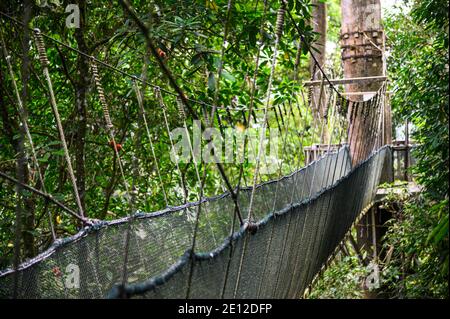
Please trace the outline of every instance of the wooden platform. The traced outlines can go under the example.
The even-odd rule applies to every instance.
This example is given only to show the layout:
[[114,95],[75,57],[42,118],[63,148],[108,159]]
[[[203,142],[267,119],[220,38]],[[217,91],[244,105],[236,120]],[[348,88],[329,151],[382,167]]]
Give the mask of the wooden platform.
[[406,191],[409,194],[417,194],[421,192],[423,187],[419,185],[412,181],[409,182],[403,182],[388,188],[378,188],[377,191],[376,196],[376,200],[381,200],[389,194],[392,193],[400,195]]

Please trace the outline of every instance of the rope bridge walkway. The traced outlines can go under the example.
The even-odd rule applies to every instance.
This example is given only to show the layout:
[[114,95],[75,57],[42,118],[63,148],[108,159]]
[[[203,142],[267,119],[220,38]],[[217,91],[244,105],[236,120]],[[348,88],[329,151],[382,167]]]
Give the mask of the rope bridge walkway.
[[[308,44],[283,0],[277,14],[270,73],[263,107],[256,107],[255,93],[262,42],[256,55],[249,107],[217,106],[220,80],[216,82],[214,101],[211,105],[187,97],[157,52],[145,27],[126,1],[119,1],[141,30],[150,49],[175,93],[149,83],[146,79],[130,75],[96,58],[62,43],[34,29],[36,50],[48,89],[49,103],[53,113],[73,190],[76,209],[60,202],[46,191],[43,176],[15,78],[10,56],[2,32],[0,32],[2,51],[16,96],[17,108],[28,143],[31,160],[42,188],[37,190],[0,171],[0,177],[38,195],[79,221],[84,226],[75,236],[57,239],[50,214],[48,223],[53,237],[52,246],[34,258],[0,272],[0,297],[41,298],[298,298],[304,291],[344,237],[362,210],[374,201],[377,185],[387,180],[391,165],[390,148],[382,143],[386,83],[367,101],[353,101],[346,98],[328,78],[309,47],[315,66],[313,81],[318,73],[321,81],[319,90],[297,90],[293,84],[291,99],[280,106],[273,101],[273,81],[286,15],[297,30],[302,44]],[[81,202],[56,98],[54,93],[44,38],[62,45],[88,59],[104,120],[105,132],[114,151],[127,200],[128,216],[114,221],[100,221],[90,219]],[[117,145],[116,133],[98,65],[131,78],[141,119],[140,125],[145,128],[160,190],[164,197],[166,208],[151,213],[141,212],[136,207],[136,191],[133,181],[139,170],[123,161]],[[251,182],[245,179],[243,163],[238,163],[237,185],[232,185],[229,173],[217,154],[213,152],[214,163],[227,192],[215,197],[205,197],[203,193],[208,164],[197,162],[189,131],[195,121],[199,121],[202,129],[218,125],[222,133],[225,124],[237,125],[230,113],[241,114],[246,129],[257,123],[261,129],[259,141],[255,146],[245,137],[243,159],[248,145],[256,155]],[[138,83],[153,87],[154,100],[163,116],[165,133],[169,136],[167,152],[176,157],[174,142],[171,137],[169,108],[175,107],[187,137],[198,191],[197,202],[189,202],[185,191],[181,206],[170,206],[171,192],[164,181],[146,115],[145,95]],[[263,170],[269,166],[270,160],[264,150],[265,137],[273,129],[281,134],[282,159],[276,162],[276,177],[263,182]],[[326,145],[319,158],[306,165],[303,156],[306,133],[296,129],[307,126],[310,118],[316,118],[308,138]],[[365,130],[370,138],[365,144],[353,139],[352,130]],[[174,171],[178,173],[183,190],[188,189],[179,165],[175,160]],[[227,37],[227,20],[225,22],[221,62],[224,56]],[[20,25],[17,20],[1,12],[2,16]],[[295,141],[295,149],[287,149],[288,142]],[[360,127],[349,125],[362,118]],[[219,64],[217,80],[224,68]],[[264,1],[264,15],[268,7]],[[203,116],[198,116],[199,109],[203,111]],[[230,0],[227,15],[232,5]]]
[[[19,267],[19,298],[86,298],[119,297],[122,292],[115,284],[121,281],[123,256],[123,244],[128,226],[132,226],[128,257],[128,282],[124,290],[128,297],[165,298],[185,298],[190,280],[190,298],[293,298],[301,296],[302,292],[344,236],[361,210],[374,200],[377,185],[382,177],[383,169],[389,168],[390,148],[384,147],[374,154],[366,161],[351,170],[347,149],[343,148],[337,153],[326,156],[308,166],[280,179],[258,185],[255,192],[255,210],[258,214],[257,231],[253,234],[233,223],[234,204],[228,193],[203,200],[204,209],[208,212],[209,226],[203,214],[197,236],[197,246],[195,254],[190,252],[197,202],[149,214],[138,213],[132,217],[101,223],[85,228],[75,236],[57,241],[49,250]],[[76,289],[65,288],[65,278],[54,275],[54,268],[66,269],[70,265],[79,265],[80,287]],[[0,274],[0,296],[10,296],[14,285],[14,270],[10,269]],[[326,169],[331,163],[340,167],[334,174],[324,174],[325,178],[313,180],[314,173]],[[268,207],[265,198],[272,195],[277,187],[281,188],[275,209]],[[243,212],[248,205],[251,189],[247,188],[241,191],[240,204]],[[313,197],[305,196],[311,188],[318,190]],[[228,235],[233,228],[233,236]]]

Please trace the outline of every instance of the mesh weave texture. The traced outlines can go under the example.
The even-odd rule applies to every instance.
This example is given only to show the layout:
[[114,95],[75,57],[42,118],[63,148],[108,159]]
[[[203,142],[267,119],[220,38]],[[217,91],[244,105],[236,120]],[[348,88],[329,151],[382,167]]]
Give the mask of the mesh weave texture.
[[[146,298],[296,298],[307,286],[348,230],[360,211],[374,199],[376,189],[390,157],[390,149],[385,147],[376,152],[366,161],[352,169],[348,150],[345,146],[338,152],[329,154],[301,169],[279,179],[261,184],[256,189],[252,212],[258,226],[256,233],[252,234],[240,227],[234,216],[234,203],[228,193],[202,201],[195,252],[190,254],[198,203],[193,203],[153,213],[138,213],[132,217],[87,227],[74,236],[57,242],[48,250],[35,258],[20,265],[17,275],[11,268],[0,272],[0,297],[9,299],[13,294],[16,274],[18,298],[93,298],[118,297],[120,292],[125,293],[127,297]],[[127,284],[122,292],[119,287],[123,274],[125,238],[129,228],[130,234],[127,269]],[[251,188],[244,188],[240,190],[239,204],[244,216],[248,209]],[[79,286],[76,276],[79,272]]]

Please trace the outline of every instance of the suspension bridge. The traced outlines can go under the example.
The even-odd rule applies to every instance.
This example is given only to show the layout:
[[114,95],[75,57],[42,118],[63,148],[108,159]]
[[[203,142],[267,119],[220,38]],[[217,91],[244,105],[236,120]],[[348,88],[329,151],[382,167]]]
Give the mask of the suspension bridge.
[[[37,190],[0,171],[0,177],[42,197],[77,220],[83,226],[75,236],[58,239],[53,228],[53,245],[37,256],[0,272],[0,297],[37,298],[299,298],[328,261],[352,226],[375,201],[377,186],[392,179],[392,150],[385,142],[386,77],[363,80],[380,82],[379,89],[367,100],[353,100],[345,96],[339,88],[340,83],[329,79],[319,63],[315,63],[315,74],[320,74],[300,91],[292,90],[292,101],[280,107],[274,104],[272,95],[279,45],[286,19],[290,20],[305,40],[283,0],[278,11],[266,96],[263,108],[256,108],[252,97],[247,108],[225,107],[227,112],[242,113],[247,129],[253,122],[262,126],[252,181],[243,181],[243,164],[238,164],[239,177],[237,185],[232,185],[223,163],[217,158],[215,164],[227,192],[213,197],[202,196],[205,175],[195,157],[190,136],[191,121],[199,120],[202,128],[221,126],[224,121],[218,113],[224,106],[217,106],[217,95],[212,105],[188,97],[178,85],[175,77],[158,54],[146,29],[129,6],[123,5],[140,28],[153,55],[172,88],[164,89],[142,78],[129,74],[34,29],[35,48],[41,67],[73,191],[75,206],[60,202],[46,191],[38,157],[21,100],[5,38],[1,35],[3,60],[7,65],[32,162],[42,186]],[[72,166],[72,160],[53,88],[51,66],[47,56],[46,41],[55,41],[87,59],[102,109],[105,132],[114,151],[129,207],[129,216],[117,220],[102,221],[89,219],[89,210],[82,207]],[[123,163],[102,80],[102,69],[109,69],[131,79],[132,86],[150,144],[150,155],[156,165],[156,175],[167,206],[156,212],[143,212],[136,207],[134,190],[127,180],[130,173]],[[153,98],[164,118],[164,127],[170,137],[170,109],[177,109],[188,140],[199,191],[197,202],[169,203],[167,189],[161,174],[147,121],[146,98],[139,84],[152,87]],[[262,182],[261,171],[268,162],[262,147],[267,130],[276,129],[281,133],[282,154],[286,153],[287,140],[296,139],[296,154],[306,151],[304,133],[296,130],[320,105],[326,105],[326,115],[318,116],[314,136],[319,146],[309,148],[307,160],[294,162],[285,158],[277,162],[278,177]],[[363,129],[369,137],[363,142],[354,138]],[[176,160],[173,168],[180,174],[180,186],[186,187]],[[175,154],[174,142],[171,138],[167,151]],[[252,94],[256,89],[257,71],[252,80]],[[194,105],[207,110],[200,117]],[[20,24],[17,20],[1,12],[4,18]],[[255,65],[259,65],[261,46],[256,57]],[[303,114],[301,106],[308,106],[309,114]],[[312,85],[318,86],[317,95],[311,90]],[[271,128],[270,119],[275,119],[276,126]],[[361,118],[356,127],[352,123]]]

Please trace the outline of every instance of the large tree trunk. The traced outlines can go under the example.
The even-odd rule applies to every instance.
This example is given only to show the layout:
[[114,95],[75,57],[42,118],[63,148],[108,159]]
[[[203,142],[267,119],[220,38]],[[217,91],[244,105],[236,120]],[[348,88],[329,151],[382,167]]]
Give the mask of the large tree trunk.
[[[320,66],[323,68],[326,62],[327,18],[327,10],[326,3],[319,0],[312,0],[312,20],[311,22],[313,31],[318,33],[318,38],[315,43],[315,46],[320,52],[314,52],[314,56]],[[321,90],[319,86],[312,87],[311,104],[313,113],[313,117],[316,124],[322,132],[321,141],[327,143],[328,137],[327,127],[325,122],[322,122],[326,119],[327,105],[325,95],[326,90],[322,90],[322,98],[320,92]],[[315,62],[313,58],[311,58],[310,65],[311,78],[315,80],[321,80],[322,76],[319,69],[315,66]]]
[[[353,78],[383,75],[383,68],[382,51],[384,34],[381,25],[381,11],[380,0],[341,0],[342,19],[341,38],[342,59],[345,78]],[[357,114],[352,117],[348,116],[350,120],[349,127],[349,137],[350,151],[354,166],[368,157],[374,144],[373,137],[367,128],[376,126],[374,113],[367,109],[373,106],[369,104],[356,104],[366,109],[353,110],[355,104],[350,104],[349,114]],[[380,243],[380,233],[375,231],[380,227],[380,217],[375,211],[369,210],[369,213],[365,215],[357,226],[357,243],[360,250],[365,250],[370,254],[376,255],[376,243]],[[380,82],[357,82],[345,85],[345,92],[360,92],[377,91],[380,87]],[[367,298],[374,298],[377,294],[372,292],[364,284],[365,293]],[[366,97],[362,95],[352,95],[353,100],[362,100]],[[378,257],[374,256],[374,260],[376,263]]]
[[[344,77],[349,78],[375,76],[383,75],[383,69],[382,52],[378,49],[383,47],[383,38],[384,36],[381,24],[381,11],[380,0],[341,0],[342,19],[341,38],[342,59],[344,71]],[[366,117],[357,113],[356,117],[351,121],[349,131],[350,152],[352,157],[353,164],[356,164],[365,158],[370,151],[370,134],[367,128],[371,125],[374,118],[370,114]],[[345,85],[345,92],[360,92],[377,91],[380,87],[380,82],[357,82]],[[365,95],[352,95],[352,99],[359,100],[363,100]],[[350,106],[349,113],[353,111]]]

